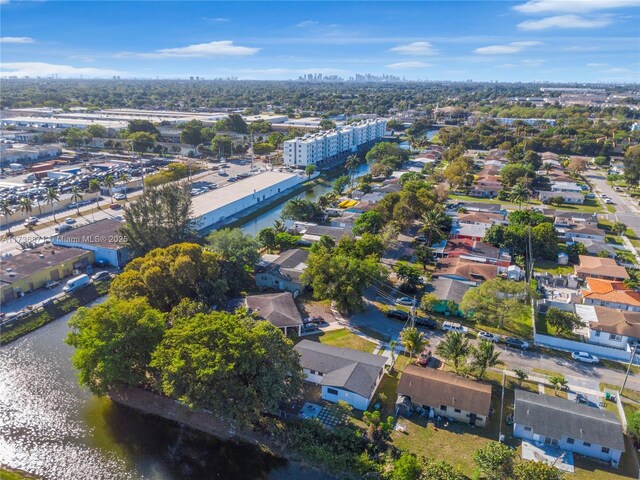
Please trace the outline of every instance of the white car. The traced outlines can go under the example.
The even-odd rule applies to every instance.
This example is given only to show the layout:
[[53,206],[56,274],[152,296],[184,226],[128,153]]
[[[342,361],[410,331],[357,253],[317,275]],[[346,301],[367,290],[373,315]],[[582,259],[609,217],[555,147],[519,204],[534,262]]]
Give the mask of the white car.
[[457,332],[465,334],[468,332],[468,328],[464,326],[463,326],[459,323],[447,321],[445,321],[442,325],[442,329],[446,331]]
[[117,193],[119,194],[114,195],[114,199],[120,201],[120,200],[124,200],[126,199],[126,195],[122,193]]
[[586,352],[577,351],[573,351],[571,355],[573,359],[584,363],[595,364],[599,363],[599,358]]
[[76,219],[72,218],[67,218],[66,220],[65,218],[65,223],[70,225],[76,223]]
[[498,343],[500,338],[496,335],[482,330],[479,330],[477,336],[479,340],[484,340],[489,341],[494,343]]

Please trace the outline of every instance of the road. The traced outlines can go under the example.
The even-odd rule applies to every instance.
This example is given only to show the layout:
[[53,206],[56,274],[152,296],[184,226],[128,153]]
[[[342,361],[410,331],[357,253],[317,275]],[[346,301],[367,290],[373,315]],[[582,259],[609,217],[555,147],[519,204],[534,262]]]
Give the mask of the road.
[[640,238],[640,209],[637,205],[637,201],[627,195],[620,192],[616,192],[611,186],[607,184],[605,174],[600,171],[590,171],[585,177],[595,186],[596,193],[601,194],[603,193],[613,200],[616,211],[616,213],[604,215],[609,219],[615,221],[619,221],[625,224],[634,231],[637,237]]
[[[595,390],[599,390],[599,383],[603,382],[621,386],[624,380],[624,372],[577,362],[533,349],[529,351],[520,351],[506,347],[502,344],[498,344],[497,348],[501,353],[500,358],[506,363],[505,368],[513,369],[521,369],[529,373],[535,373],[531,370],[534,368],[556,372],[565,376],[571,385]],[[349,325],[355,328],[362,327],[374,330],[397,340],[404,326],[404,322],[387,317],[371,303],[366,301],[366,311],[355,314],[348,319]],[[446,333],[441,330],[430,330],[420,327],[430,343],[430,348],[434,351]],[[631,373],[627,382],[627,388],[640,391],[640,375]],[[470,343],[475,344],[476,340],[472,339]],[[537,373],[538,377],[544,374]]]

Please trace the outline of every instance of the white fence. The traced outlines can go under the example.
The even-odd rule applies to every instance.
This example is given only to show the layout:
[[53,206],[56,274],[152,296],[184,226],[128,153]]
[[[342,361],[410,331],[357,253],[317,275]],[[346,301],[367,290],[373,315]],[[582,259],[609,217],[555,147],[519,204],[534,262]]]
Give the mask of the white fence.
[[[537,345],[568,351],[580,351],[587,352],[602,358],[626,362],[630,361],[631,353],[624,350],[588,343],[564,339],[552,336],[534,333],[534,343]],[[633,362],[640,365],[640,360],[637,355]]]

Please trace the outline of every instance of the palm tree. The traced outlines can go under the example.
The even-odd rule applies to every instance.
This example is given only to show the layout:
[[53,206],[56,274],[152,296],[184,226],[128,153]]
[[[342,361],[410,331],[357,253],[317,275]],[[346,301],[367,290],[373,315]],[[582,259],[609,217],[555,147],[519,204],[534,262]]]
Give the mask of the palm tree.
[[71,191],[71,197],[72,201],[76,203],[77,213],[80,214],[79,209],[79,202],[83,200],[83,194],[79,188],[80,187],[74,186]]
[[520,369],[517,369],[513,371],[518,379],[518,383],[519,387],[521,387],[524,380],[528,379],[528,375],[525,371]]
[[402,343],[406,351],[408,351],[410,360],[412,359],[414,354],[418,351],[422,350],[428,343],[427,339],[425,338],[423,333],[419,331],[416,327],[402,329],[400,334]]
[[349,175],[350,180],[350,184],[354,183],[353,182],[353,178],[355,175],[355,171],[357,167],[361,162],[357,155],[351,155],[347,156],[345,163],[345,167]]
[[88,184],[87,192],[92,193],[96,192],[96,203],[99,210],[99,200],[100,184],[99,180],[95,179],[91,179]]
[[457,332],[448,332],[443,340],[437,346],[436,351],[439,355],[453,363],[454,369],[457,372],[461,363],[467,357],[470,352],[471,347],[470,346],[468,340],[463,333]]
[[548,381],[553,385],[555,390],[554,395],[555,393],[556,397],[561,390],[565,390],[567,388],[568,382],[564,376],[560,375],[553,375],[548,377]]
[[285,222],[281,219],[276,219],[273,224],[273,229],[276,233],[282,233],[286,232],[286,227]]
[[424,222],[423,231],[428,234],[426,246],[431,246],[431,243],[434,232],[439,236],[443,234],[443,230],[447,224],[447,218],[443,211],[438,209],[434,209],[427,212],[422,218],[423,224]]
[[545,170],[546,174],[548,175],[550,170],[553,168],[553,164],[549,162],[545,162],[542,166],[542,169]]
[[517,202],[519,206],[519,210],[520,210],[522,202],[529,197],[529,190],[524,186],[520,183],[517,183],[512,189],[511,193],[510,198],[513,202]]
[[55,203],[59,201],[59,197],[58,193],[54,188],[50,187],[46,190],[45,196],[46,202],[51,205],[52,213],[54,221],[56,221],[55,212],[55,206],[54,208]]
[[495,344],[486,340],[481,340],[476,347],[472,349],[473,357],[471,364],[476,370],[475,374],[478,380],[482,379],[487,369],[504,363],[499,359],[500,353],[495,351]]
[[25,214],[27,217],[31,215],[33,208],[32,204],[32,200],[28,197],[25,196],[20,198],[19,203],[19,207],[21,212]]
[[12,236],[8,221],[10,216],[14,213],[14,211],[10,204],[8,200],[4,200],[0,201],[0,210],[2,214],[5,218],[5,225],[7,229],[8,233],[8,236]]
[[397,340],[391,340],[389,343],[390,355],[390,359],[391,361],[389,371],[392,372],[395,361],[396,353],[395,351],[398,343]]
[[121,184],[124,188],[124,193],[126,199],[127,191],[127,183],[129,182],[130,178],[130,177],[127,173],[123,173],[122,175],[121,173],[119,180]]
[[111,199],[111,203],[113,203],[113,188],[115,185],[115,181],[112,175],[108,175],[103,179],[102,184],[102,186],[108,189],[109,189]]

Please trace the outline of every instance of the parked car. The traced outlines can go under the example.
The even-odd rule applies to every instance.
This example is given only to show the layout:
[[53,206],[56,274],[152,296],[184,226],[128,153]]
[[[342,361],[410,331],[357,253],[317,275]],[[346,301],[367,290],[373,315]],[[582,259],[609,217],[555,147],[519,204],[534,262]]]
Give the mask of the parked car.
[[119,193],[115,195],[114,194],[114,199],[120,201],[120,200],[124,200],[126,199],[126,195],[123,193]]
[[500,339],[497,335],[481,330],[479,330],[477,336],[479,340],[484,340],[489,341],[494,343],[498,343]]
[[415,237],[414,236],[414,241],[419,242],[426,242],[427,239],[425,235],[420,235]]
[[418,317],[414,319],[417,326],[422,326],[432,330],[437,328],[439,326],[438,325],[437,321],[431,318],[425,317]]
[[318,326],[314,324],[306,324],[301,327],[302,334],[303,333],[308,333],[312,332],[317,331],[319,330]]
[[307,324],[316,324],[321,325],[319,324],[324,324],[325,322],[324,318],[320,316],[315,316],[317,317],[311,317],[304,319],[304,323]]
[[413,306],[415,302],[412,298],[408,297],[403,297],[395,299],[397,300],[394,302],[399,305],[409,306]]
[[220,170],[218,173],[219,176],[222,176],[225,177],[229,175],[224,170]]
[[92,278],[94,281],[98,281],[106,279],[110,277],[112,275],[107,271],[100,271],[93,275]]
[[442,329],[446,331],[457,332],[465,334],[468,332],[468,328],[464,326],[459,323],[447,321],[445,321],[442,326]]
[[431,350],[426,349],[418,356],[417,363],[422,366],[427,366],[427,365],[429,361],[432,356],[432,354]]
[[591,193],[589,193],[585,195],[585,198],[588,199],[594,199],[596,198],[595,194]]
[[111,205],[110,203],[110,209],[115,210],[122,208],[120,204],[116,203],[112,203]]
[[65,224],[60,225],[55,227],[54,230],[58,233],[63,233],[74,228],[70,225],[65,223]]
[[71,225],[76,223],[76,219],[72,218],[67,218],[66,220],[65,218],[65,223],[69,225]]
[[391,318],[396,318],[405,321],[409,319],[409,315],[407,312],[400,310],[392,309],[387,312],[387,316]]
[[573,359],[584,363],[595,364],[599,363],[599,358],[587,352],[577,351],[573,351],[571,355]]
[[82,274],[69,280],[63,289],[64,293],[68,293],[83,287],[87,286],[91,281],[90,277],[86,274]]
[[229,177],[228,180],[228,182],[234,182],[238,181],[238,178],[236,177]]
[[44,288],[49,290],[54,288],[58,286],[60,283],[59,281],[55,280],[49,280],[51,281],[47,281],[44,285]]
[[30,225],[36,225],[39,221],[40,220],[36,217],[34,217],[32,216],[25,220],[25,224]]
[[612,199],[608,198],[604,199],[605,203],[608,204],[612,204],[614,203]]
[[523,350],[528,350],[530,346],[528,342],[518,339],[514,337],[507,337],[504,339],[504,343],[509,347],[516,348]]

